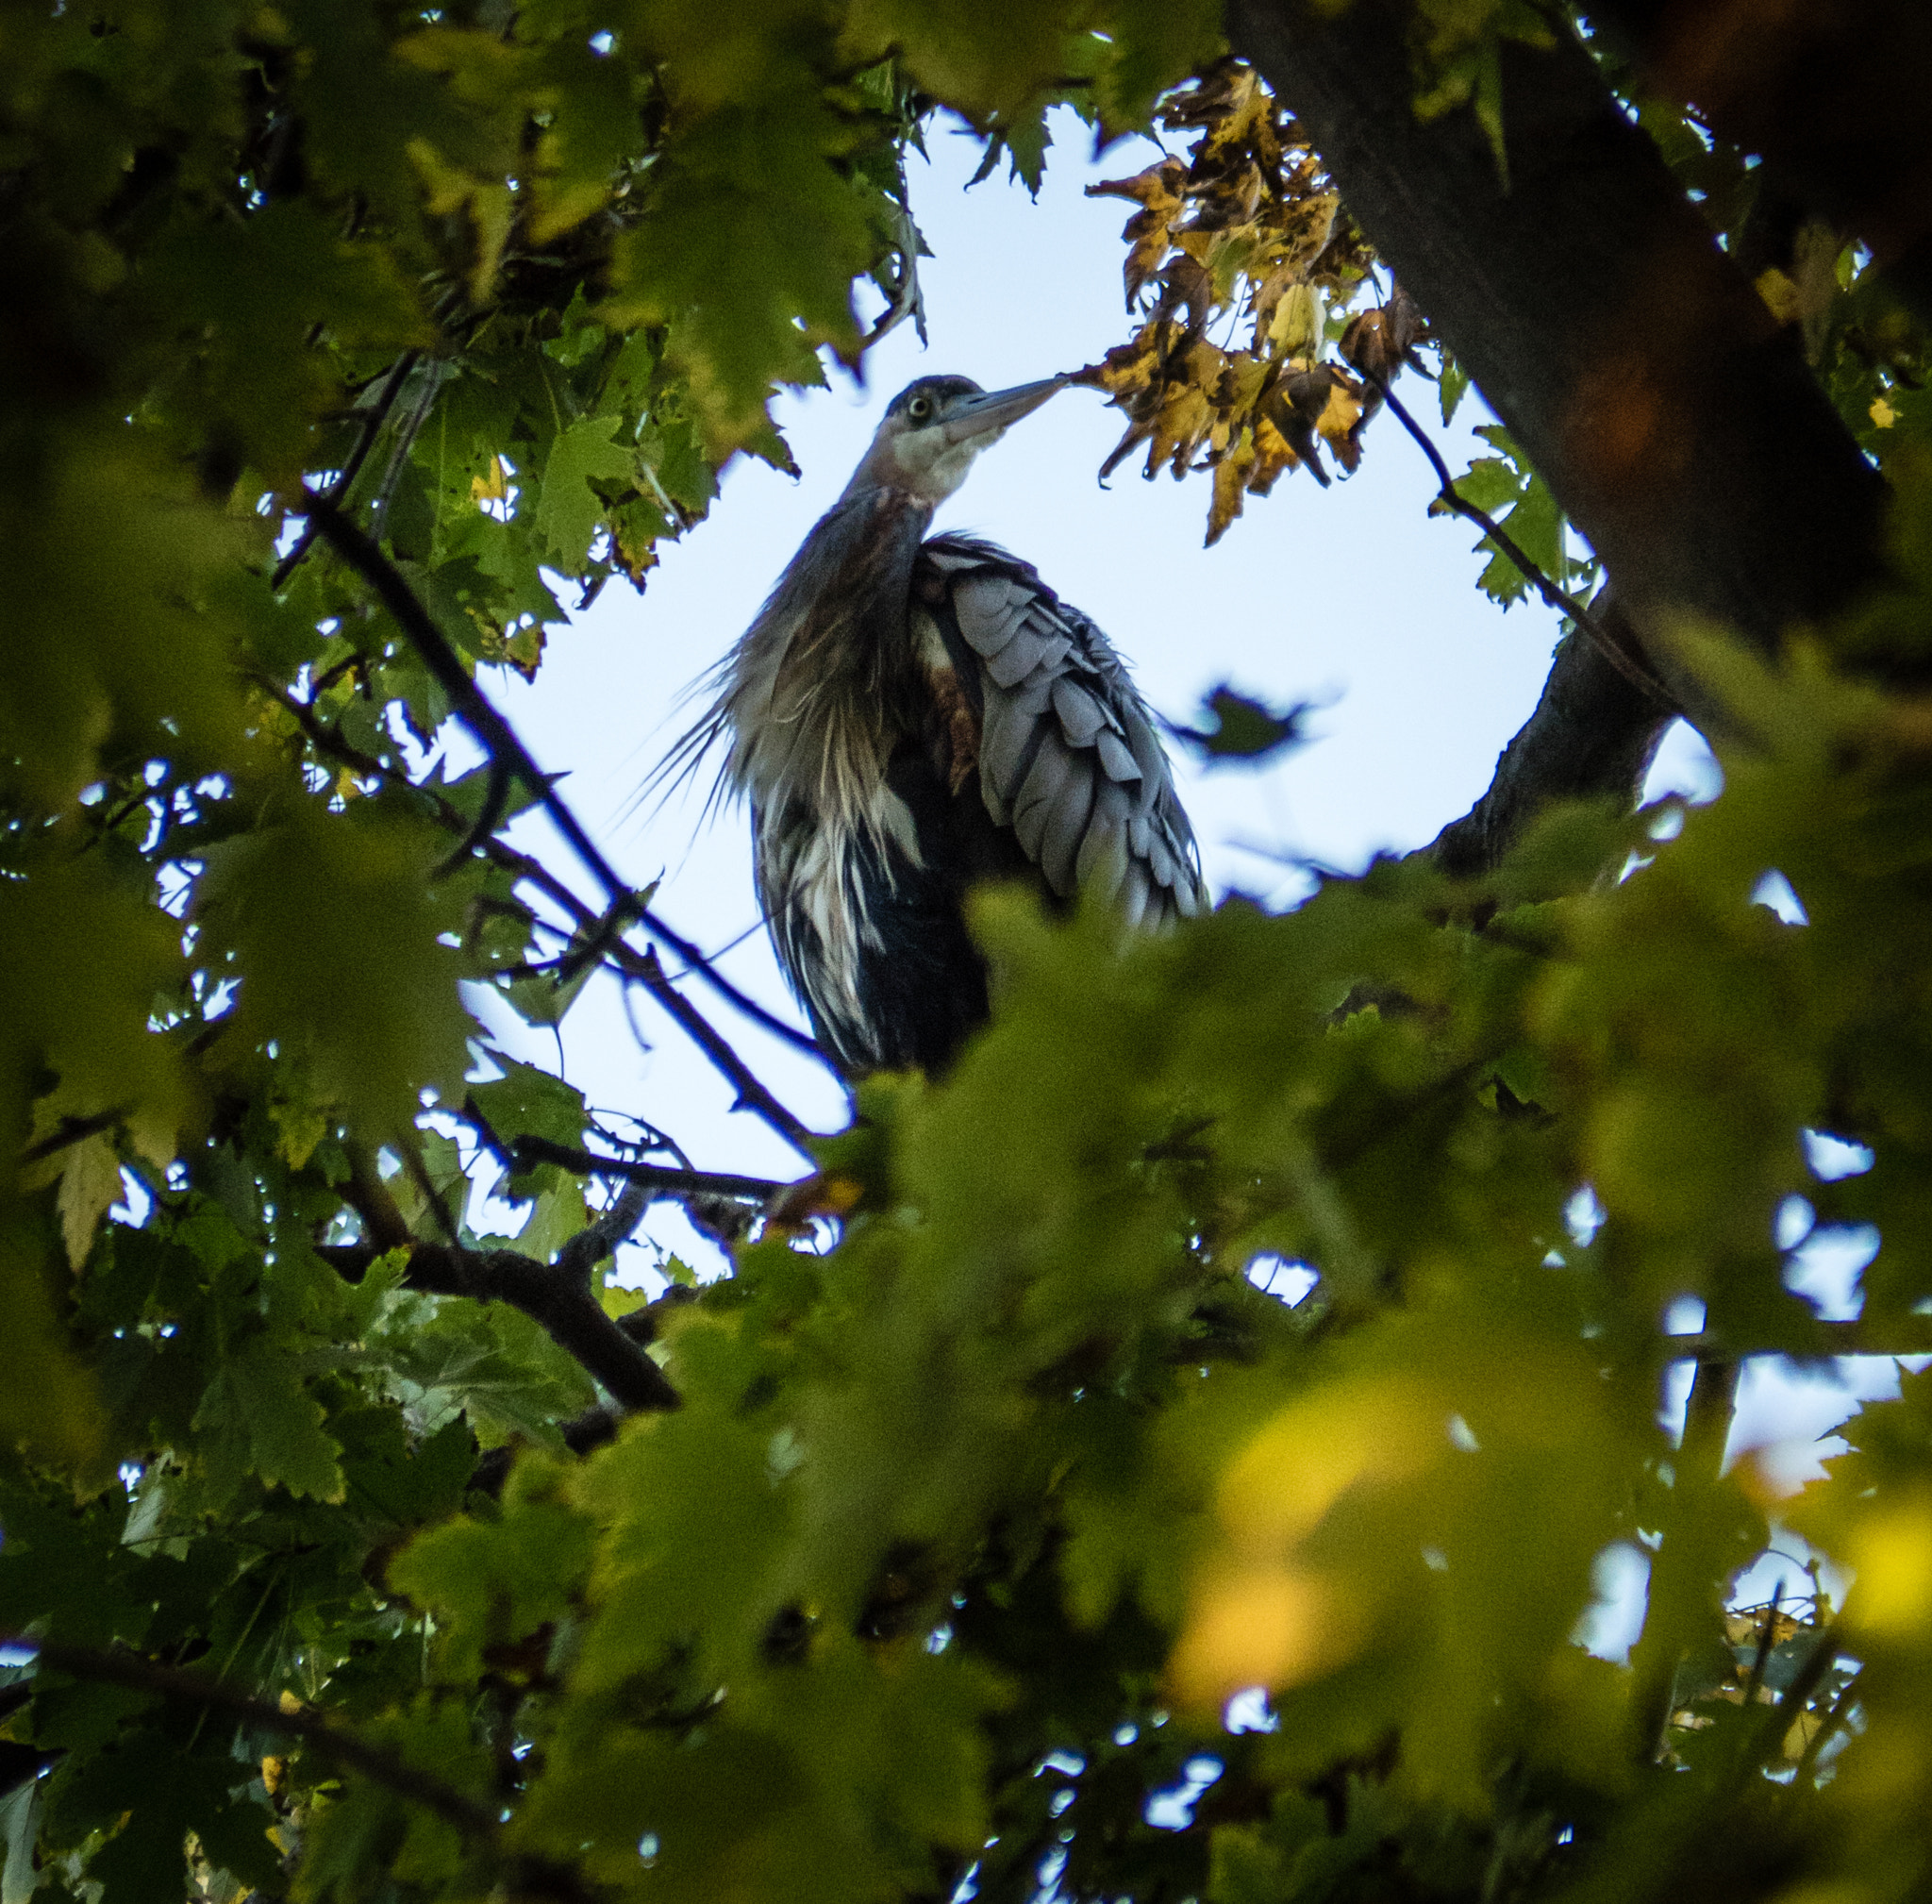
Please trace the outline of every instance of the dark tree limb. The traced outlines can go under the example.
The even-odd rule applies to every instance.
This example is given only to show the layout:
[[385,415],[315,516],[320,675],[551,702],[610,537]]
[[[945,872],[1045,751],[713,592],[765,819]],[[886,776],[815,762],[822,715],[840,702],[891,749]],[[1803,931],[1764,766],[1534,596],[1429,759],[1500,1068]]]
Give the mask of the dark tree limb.
[[560,1900],[560,1904],[585,1904],[593,1893],[581,1875],[564,1865],[505,1849],[498,1812],[440,1778],[388,1750],[339,1729],[320,1712],[297,1705],[292,1711],[255,1696],[208,1676],[165,1665],[130,1652],[92,1648],[19,1634],[4,1634],[4,1644],[34,1650],[38,1667],[84,1681],[112,1685],[220,1712],[274,1736],[295,1739],[319,1758],[357,1774],[442,1818],[469,1839],[490,1849],[509,1870],[512,1891]]
[[[408,350],[400,356],[386,376],[361,424],[358,438],[335,482],[327,489],[323,499],[330,506],[340,505],[347,497],[376,438],[387,420],[403,385],[422,356],[419,350]],[[277,564],[271,577],[271,588],[278,593],[308,552],[320,528],[312,514],[294,543]]]
[[[673,1283],[658,1299],[618,1318],[618,1326],[628,1338],[641,1348],[657,1339],[661,1316],[698,1298],[696,1289]],[[599,1405],[560,1425],[558,1431],[565,1445],[574,1454],[584,1455],[613,1441],[623,1419],[621,1412]],[[514,1444],[491,1450],[480,1458],[468,1483],[472,1489],[494,1495],[500,1495],[515,1455]]]
[[[1673,714],[1613,666],[1604,647],[1575,629],[1559,642],[1537,708],[1499,758],[1491,785],[1469,813],[1444,827],[1426,850],[1454,877],[1473,877],[1493,871],[1537,814],[1557,802],[1614,796],[1633,804]],[[1614,637],[1626,631],[1615,603],[1600,595],[1597,613]]]
[[[405,1285],[427,1293],[508,1302],[536,1321],[627,1411],[670,1411],[681,1405],[679,1396],[656,1363],[631,1341],[598,1303],[585,1275],[572,1273],[572,1265],[543,1263],[515,1251],[462,1248],[421,1242],[409,1249]],[[376,1244],[316,1246],[316,1254],[347,1280],[358,1282],[388,1249]]]
[[[615,873],[508,723],[477,686],[456,651],[402,575],[373,540],[325,499],[314,500],[310,518],[336,553],[362,577],[395,620],[449,699],[451,706],[492,760],[508,764],[540,801],[551,820],[601,888],[613,910],[635,907],[636,894]],[[665,1010],[738,1091],[738,1101],[803,1150],[811,1136],[810,1129],[774,1096],[726,1041],[674,986],[654,953],[634,954],[622,969],[652,991]],[[622,945],[621,939],[610,947],[613,959]]]
[[347,1280],[359,1281],[375,1260],[396,1249],[407,1250],[406,1286],[428,1293],[506,1301],[532,1318],[626,1410],[671,1410],[681,1400],[660,1369],[603,1309],[591,1285],[591,1271],[640,1222],[649,1198],[629,1186],[608,1211],[567,1244],[551,1265],[512,1250],[482,1251],[453,1244],[416,1243],[366,1147],[345,1144],[351,1173],[344,1197],[362,1221],[367,1241],[355,1244],[316,1246],[316,1254]]
[[1674,1689],[1679,1667],[1704,1617],[1720,1614],[1719,1593],[1711,1578],[1705,1519],[1709,1495],[1717,1487],[1736,1402],[1740,1363],[1712,1359],[1696,1364],[1680,1443],[1672,1464],[1674,1475],[1658,1548],[1651,1564],[1648,1601],[1642,1632],[1630,1652],[1633,1685],[1629,1712],[1636,1758],[1646,1763],[1654,1762],[1663,1748],[1672,1713],[1675,1709]]
[[676,1168],[603,1156],[540,1137],[526,1136],[513,1140],[508,1148],[518,1169],[535,1162],[551,1162],[577,1174],[620,1179],[640,1189],[649,1197],[695,1194],[763,1200],[790,1187],[774,1179]]
[[113,1129],[127,1113],[125,1105],[85,1116],[64,1117],[52,1132],[22,1152],[19,1161],[22,1165],[28,1165],[44,1160],[94,1135]]
[[1302,122],[1357,221],[1456,355],[1601,559],[1645,651],[1693,708],[1697,700],[1668,664],[1668,635],[1686,614],[1738,632],[1769,653],[1792,625],[1831,617],[1881,576],[1880,525],[1885,491],[1808,370],[1795,335],[1780,329],[1746,277],[1723,253],[1648,139],[1623,115],[1585,49],[1564,29],[1546,51],[1507,42],[1501,55],[1507,183],[1472,110],[1417,120],[1408,0],[1358,0],[1338,11],[1307,0],[1229,0],[1227,33]]

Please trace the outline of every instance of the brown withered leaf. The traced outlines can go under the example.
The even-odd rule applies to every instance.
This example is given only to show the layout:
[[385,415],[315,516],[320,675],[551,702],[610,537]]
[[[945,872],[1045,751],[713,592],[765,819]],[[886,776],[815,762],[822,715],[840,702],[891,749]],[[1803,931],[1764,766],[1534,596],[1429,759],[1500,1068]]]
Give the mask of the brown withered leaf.
[[[1331,481],[1320,445],[1349,474],[1360,465],[1363,428],[1380,405],[1380,388],[1427,338],[1419,311],[1399,290],[1386,306],[1354,312],[1356,299],[1374,293],[1373,252],[1342,207],[1318,159],[1253,69],[1226,58],[1164,101],[1158,117],[1165,128],[1196,132],[1186,161],[1172,157],[1138,175],[1089,188],[1090,194],[1126,197],[1141,208],[1125,225],[1127,306],[1146,313],[1133,338],[1074,378],[1103,390],[1127,418],[1126,430],[1101,468],[1103,479],[1145,443],[1144,474],[1214,472],[1207,538],[1211,545],[1239,516],[1248,494],[1266,494],[1280,476],[1304,462],[1324,488]],[[1247,349],[1223,349],[1208,340],[1243,318],[1252,325]],[[1341,361],[1324,360],[1338,322],[1341,324]]]
[[1252,159],[1269,172],[1279,172],[1281,142],[1274,101],[1253,69],[1237,59],[1223,59],[1203,77],[1193,92],[1178,93],[1159,113],[1162,125],[1173,131],[1199,127],[1203,135],[1192,155],[1196,175],[1204,177],[1241,158]]
[[1213,468],[1213,490],[1205,545],[1212,546],[1241,511],[1244,497],[1257,459],[1252,430],[1245,430]]
[[1158,275],[1162,287],[1152,314],[1154,319],[1173,318],[1178,310],[1186,311],[1188,334],[1198,335],[1208,324],[1214,306],[1214,282],[1209,271],[1185,250],[1178,252]]
[[1187,168],[1180,159],[1170,158],[1130,177],[1098,183],[1086,188],[1087,196],[1113,195],[1138,202],[1143,209],[1128,220],[1122,236],[1130,247],[1124,272],[1127,309],[1132,310],[1142,288],[1158,271],[1170,247],[1174,224],[1186,209],[1182,194]]
[[1344,331],[1338,346],[1340,356],[1366,377],[1371,385],[1391,382],[1404,366],[1421,369],[1414,350],[1427,336],[1427,327],[1420,309],[1398,283],[1385,305],[1357,314]]

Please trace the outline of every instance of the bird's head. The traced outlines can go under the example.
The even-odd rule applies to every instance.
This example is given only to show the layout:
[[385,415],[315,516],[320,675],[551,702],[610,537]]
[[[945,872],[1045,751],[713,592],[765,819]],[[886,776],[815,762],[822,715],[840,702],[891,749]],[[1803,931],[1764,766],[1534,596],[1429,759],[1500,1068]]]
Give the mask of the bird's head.
[[937,376],[916,379],[893,399],[853,481],[852,488],[891,488],[908,491],[934,506],[959,489],[978,454],[995,443],[1009,426],[1032,412],[1065,386],[1065,378],[1054,377],[989,393],[963,376]]

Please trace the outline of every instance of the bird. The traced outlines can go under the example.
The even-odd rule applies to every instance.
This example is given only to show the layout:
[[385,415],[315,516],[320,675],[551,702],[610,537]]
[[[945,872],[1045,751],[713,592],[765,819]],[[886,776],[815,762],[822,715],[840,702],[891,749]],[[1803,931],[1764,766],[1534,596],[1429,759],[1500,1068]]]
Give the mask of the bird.
[[724,753],[711,799],[741,797],[750,805],[757,895],[780,964],[824,1050],[848,1078],[909,1068],[942,1077],[989,1013],[988,970],[964,917],[967,893],[984,880],[1023,880],[1062,910],[1087,887],[1129,927],[1156,927],[1208,910],[1194,834],[1178,799],[1157,723],[1107,637],[1024,561],[974,535],[927,535],[936,508],[958,491],[980,454],[1066,386],[1060,376],[989,392],[964,376],[924,376],[894,397],[843,493],[808,534],[743,637],[698,686],[714,691],[709,707],[669,753],[660,774],[681,777],[721,743]]

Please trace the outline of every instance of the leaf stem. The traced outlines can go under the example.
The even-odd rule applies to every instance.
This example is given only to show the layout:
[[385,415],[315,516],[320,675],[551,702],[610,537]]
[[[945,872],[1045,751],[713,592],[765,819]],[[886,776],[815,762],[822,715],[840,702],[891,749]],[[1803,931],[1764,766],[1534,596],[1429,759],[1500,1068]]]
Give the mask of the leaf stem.
[[1618,643],[1588,606],[1557,585],[1490,514],[1461,496],[1438,447],[1376,372],[1356,366],[1377,390],[1383,401],[1423,450],[1439,480],[1439,499],[1448,508],[1477,525],[1550,606],[1570,618],[1624,678],[1660,705],[1675,710],[1677,703],[1663,683]]

